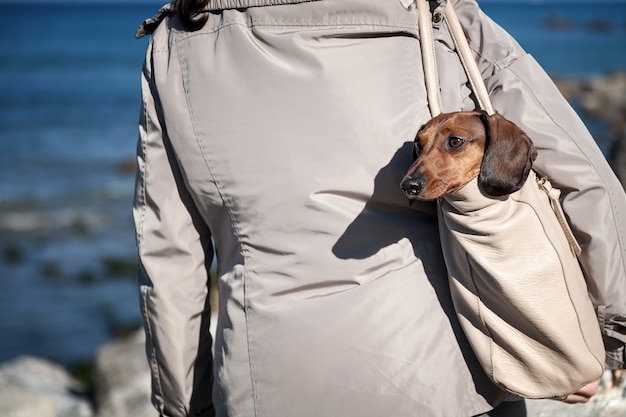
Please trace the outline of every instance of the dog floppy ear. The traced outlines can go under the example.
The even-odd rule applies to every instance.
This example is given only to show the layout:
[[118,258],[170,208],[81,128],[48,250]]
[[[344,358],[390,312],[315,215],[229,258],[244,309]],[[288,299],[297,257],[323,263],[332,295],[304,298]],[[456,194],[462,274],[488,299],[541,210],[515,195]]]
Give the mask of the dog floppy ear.
[[527,178],[533,162],[537,156],[537,152],[530,138],[516,125],[499,114],[490,115],[484,114],[480,116],[484,124],[486,137],[485,144],[485,151],[478,178],[478,184],[481,190],[489,195],[496,196],[508,195],[520,189],[525,182]]

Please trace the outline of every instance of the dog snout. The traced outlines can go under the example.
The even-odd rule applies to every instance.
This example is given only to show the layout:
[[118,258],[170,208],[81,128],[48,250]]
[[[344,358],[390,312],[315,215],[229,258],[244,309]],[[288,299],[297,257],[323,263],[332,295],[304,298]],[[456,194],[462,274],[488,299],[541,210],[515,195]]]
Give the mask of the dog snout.
[[413,198],[418,196],[425,186],[425,179],[421,178],[408,177],[403,180],[401,184],[401,187],[405,195],[409,198]]

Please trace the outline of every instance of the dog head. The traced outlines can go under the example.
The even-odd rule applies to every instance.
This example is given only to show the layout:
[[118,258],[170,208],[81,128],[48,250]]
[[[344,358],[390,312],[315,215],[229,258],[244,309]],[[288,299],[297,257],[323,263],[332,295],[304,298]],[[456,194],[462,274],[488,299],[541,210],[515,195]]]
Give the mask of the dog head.
[[483,112],[455,112],[438,115],[420,129],[414,142],[414,161],[402,181],[401,186],[406,196],[411,199],[432,200],[449,193],[454,193],[478,176],[478,185],[484,193],[493,196],[501,196],[515,192],[523,185],[527,178],[533,162],[537,156],[537,152],[529,137],[516,125],[499,114],[489,116]]

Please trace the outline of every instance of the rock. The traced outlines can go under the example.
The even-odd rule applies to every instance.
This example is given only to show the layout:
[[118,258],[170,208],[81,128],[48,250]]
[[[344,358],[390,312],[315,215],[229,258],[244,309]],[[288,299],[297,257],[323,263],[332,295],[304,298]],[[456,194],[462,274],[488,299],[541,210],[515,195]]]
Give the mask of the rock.
[[544,19],[544,23],[552,30],[557,31],[568,31],[574,29],[574,23],[569,18],[565,17],[552,15]]
[[[567,17],[556,15],[551,15],[543,19],[544,24],[552,31],[570,31],[580,29],[575,21]],[[599,19],[593,19],[583,22],[582,28],[591,32],[598,33],[611,33],[614,29],[613,23],[608,19],[597,18]]]
[[27,389],[11,386],[3,386],[0,390],[0,412],[3,417],[30,417],[34,416],[41,417],[59,417],[56,411],[54,400],[51,396],[38,394]]
[[569,101],[576,99],[581,93],[585,84],[584,80],[578,79],[555,79],[554,81],[563,96]]
[[626,109],[626,72],[617,71],[603,76],[599,76],[585,79],[569,79],[555,80],[556,85],[564,96],[571,101],[579,101],[582,109],[587,115],[604,119],[611,122],[624,123],[623,116]]
[[626,378],[621,378],[614,387],[612,384],[612,375],[611,371],[606,371],[602,378],[600,387],[597,394],[586,404],[567,404],[559,401],[551,400],[526,400],[528,417],[619,417],[626,416]]
[[581,104],[584,111],[596,116],[603,117],[618,118],[618,114],[623,115],[626,110],[626,72],[615,72],[605,76],[592,78],[583,84],[583,89],[581,93]]
[[607,33],[612,32],[614,28],[612,22],[607,19],[594,19],[586,23],[586,27],[589,31],[597,33]]
[[594,117],[600,118],[608,122],[610,127],[609,133],[612,144],[608,159],[615,172],[622,184],[626,186],[626,72],[616,72],[603,77],[595,78],[589,81],[581,94],[580,101],[583,111]]
[[613,73],[588,79],[572,80],[556,80],[557,85],[564,96],[571,102],[578,102],[585,115],[589,117],[604,120],[610,126],[607,135],[611,145],[607,158],[621,182],[626,186],[626,72],[618,71]]
[[[0,367],[0,417],[88,417],[93,416],[86,397],[73,393],[81,386],[61,367],[40,358],[24,357],[7,363]],[[132,337],[114,341],[102,347],[97,354],[95,368],[95,384],[97,407],[96,417],[156,417],[157,413],[150,404],[150,380],[148,367],[144,352],[143,333],[137,333]],[[613,382],[611,371],[606,371],[603,377],[598,394],[587,404],[572,405],[552,400],[527,400],[528,417],[617,417],[626,416],[626,377],[622,376]]]
[[95,365],[94,376],[95,403],[98,417],[155,417],[159,415],[150,403],[151,383],[149,369],[145,354],[143,330],[133,336],[113,342],[104,346],[97,352]]
[[0,417],[157,417],[157,413],[150,401],[151,383],[148,365],[145,355],[143,331],[136,333],[130,337],[114,341],[101,347],[97,353],[94,366],[94,406],[86,390],[62,367],[44,359],[25,356],[3,364],[0,368]]
[[118,168],[118,172],[123,175],[135,175],[137,167],[137,165],[136,161],[134,157],[129,157],[120,162]]
[[626,187],[626,123],[618,131],[611,153],[610,162],[613,169],[624,186]]
[[[23,415],[36,416],[50,415],[60,417],[92,417],[93,413],[90,403],[84,394],[84,388],[75,380],[69,374],[64,368],[44,359],[24,356],[7,363],[0,368],[0,391],[3,395],[4,401],[0,408],[4,417],[6,410],[14,408],[17,417],[24,407],[34,407],[47,415],[36,412]],[[50,401],[52,405],[52,415],[48,410]],[[7,392],[15,394],[8,396]],[[13,405],[8,403],[14,401]]]

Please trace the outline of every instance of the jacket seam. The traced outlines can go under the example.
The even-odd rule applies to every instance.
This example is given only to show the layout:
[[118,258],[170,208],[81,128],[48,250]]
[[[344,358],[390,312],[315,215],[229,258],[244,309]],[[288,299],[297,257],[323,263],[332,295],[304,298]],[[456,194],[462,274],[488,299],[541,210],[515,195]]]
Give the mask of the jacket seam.
[[190,122],[196,142],[202,154],[204,162],[212,178],[214,179],[216,188],[224,205],[228,211],[234,233],[237,238],[241,250],[241,254],[244,259],[243,282],[243,297],[246,328],[246,340],[248,352],[248,358],[250,366],[250,377],[254,408],[254,415],[258,415],[257,411],[259,399],[258,390],[256,384],[256,369],[252,354],[253,350],[251,340],[251,330],[249,322],[249,306],[247,286],[247,268],[244,266],[248,264],[249,256],[249,252],[243,240],[239,225],[231,205],[225,194],[218,178],[215,174],[209,161],[207,152],[200,139],[197,122],[190,100],[190,94],[187,68],[181,55],[181,49],[177,48],[177,56],[181,67],[183,88]]
[[[147,199],[146,194],[148,166],[149,160],[147,143],[151,133],[150,127],[151,123],[151,119],[148,109],[148,104],[145,94],[142,99],[143,101],[143,113],[145,126],[145,130],[141,142],[141,146],[143,157],[143,163],[141,169],[141,175],[142,181],[140,189],[141,212],[137,247],[139,255],[141,255],[143,244],[143,240],[145,224],[145,219],[147,211]],[[155,388],[162,400],[164,398],[160,374],[160,369],[156,355],[156,351],[153,343],[154,337],[147,306],[148,300],[148,287],[144,285],[141,289],[142,304],[141,309],[144,319],[145,326],[150,348],[149,356],[148,360],[151,368]],[[146,80],[152,88],[152,71],[146,75]],[[160,401],[160,409],[164,406],[163,401]]]
[[140,137],[141,152],[143,157],[143,163],[139,168],[140,176],[139,193],[138,197],[141,210],[140,212],[139,223],[136,234],[138,252],[140,252],[140,248],[143,241],[145,222],[146,210],[146,185],[147,147],[148,125],[148,117],[147,102],[145,97],[143,97],[143,115],[146,126],[143,137]]
[[[138,166],[140,182],[137,184],[139,189],[138,202],[141,206],[141,212],[138,226],[136,231],[137,247],[138,253],[143,239],[147,206],[146,190],[148,158],[147,151],[147,143],[149,135],[149,122],[150,120],[146,92],[142,92],[142,102],[143,122],[145,126],[143,133],[139,135],[139,143],[141,147],[141,155],[143,159],[143,163]],[[150,88],[152,81],[152,72],[149,67],[149,63],[146,59],[144,66],[142,76]],[[151,37],[149,47],[154,53],[154,42]]]
[[156,350],[152,341],[154,337],[147,307],[148,297],[147,293],[148,289],[147,286],[143,286],[141,290],[142,302],[141,311],[144,318],[145,327],[149,342],[149,356],[148,360],[152,373],[155,389],[158,393],[162,401],[158,401],[159,409],[163,409],[165,405],[163,399],[165,398],[164,395],[160,375],[160,368],[156,354]]

